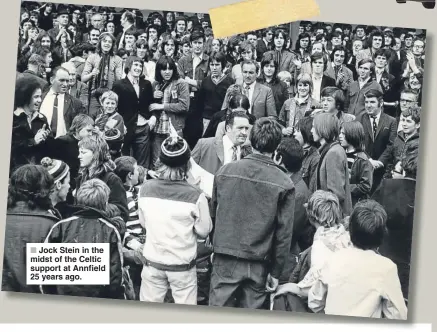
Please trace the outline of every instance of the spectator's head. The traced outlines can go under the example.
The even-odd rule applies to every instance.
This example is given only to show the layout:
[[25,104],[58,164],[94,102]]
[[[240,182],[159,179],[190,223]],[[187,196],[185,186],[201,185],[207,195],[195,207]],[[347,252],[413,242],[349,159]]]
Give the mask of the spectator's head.
[[333,31],[330,36],[332,45],[334,47],[341,46],[342,44],[343,38],[342,33],[337,31]]
[[105,211],[108,205],[109,198],[110,192],[110,188],[102,180],[98,179],[90,179],[82,184],[77,191],[76,197],[77,201],[77,205],[84,206],[96,209],[101,211]]
[[114,92],[110,90],[105,92],[100,96],[99,100],[103,110],[106,114],[112,114],[116,111],[118,103],[118,95]]
[[372,90],[367,91],[364,96],[365,98],[364,102],[365,104],[365,109],[368,115],[371,116],[376,116],[382,112],[383,104],[383,94],[380,90],[374,89],[370,89]]
[[[109,54],[111,55],[115,54],[116,46],[116,42],[115,37],[111,34],[107,32],[102,32],[99,37],[99,41],[97,45],[97,52],[100,54]],[[90,35],[92,32],[91,30]]]
[[352,50],[354,55],[355,55],[364,48],[364,43],[362,39],[360,39],[356,38],[352,40]]
[[179,16],[180,17],[176,17],[175,22],[175,26],[174,24],[175,30],[176,32],[180,34],[184,34],[186,32],[187,26],[187,21],[185,17]]
[[143,167],[144,166],[138,165],[138,185],[140,185],[144,183],[146,179],[147,175],[147,170]]
[[325,87],[321,92],[321,103],[324,111],[328,113],[336,114],[340,112],[344,111],[345,98],[344,94],[342,90],[336,87]]
[[405,47],[409,49],[412,48],[414,37],[411,33],[407,33],[404,38],[404,41]]
[[352,149],[357,152],[365,151],[365,136],[364,129],[362,125],[359,121],[352,121],[350,122],[344,122],[341,128],[339,138],[340,144],[348,151]]
[[423,55],[424,53],[425,48],[425,44],[424,40],[420,39],[416,39],[413,44],[412,49],[413,54],[418,57]]
[[368,79],[372,76],[373,78],[375,71],[375,64],[373,60],[368,58],[367,58],[360,60],[358,63],[358,73],[359,79],[363,80],[363,81]]
[[297,79],[296,86],[297,96],[301,98],[306,98],[312,94],[313,84],[311,75],[307,73],[304,73],[299,75]]
[[131,187],[136,186],[139,182],[139,170],[138,165],[136,159],[130,156],[123,156],[116,159],[115,162],[116,166],[115,173],[123,182],[126,186]]
[[138,39],[133,48],[133,54],[140,58],[141,59],[146,62],[149,60],[150,53],[149,51],[149,47],[147,41],[143,39]]
[[103,27],[104,22],[103,19],[102,15],[99,13],[95,13],[91,18],[91,25],[95,28],[101,30]]
[[292,82],[292,77],[290,72],[286,71],[282,71],[278,73],[277,78],[281,81],[287,84],[288,87],[290,87]]
[[317,145],[314,141],[312,133],[313,122],[313,118],[309,117],[303,117],[297,122],[294,133],[294,136],[302,147],[315,146]]
[[[227,136],[236,147],[245,143],[248,136],[249,128],[249,118],[244,109],[240,110],[237,110],[230,113],[226,118],[225,127]],[[231,99],[231,104],[233,101]],[[239,96],[233,97],[235,98]]]
[[75,85],[77,81],[77,70],[75,65],[71,62],[66,62],[62,64],[61,67],[66,69],[69,73],[69,86],[71,87]]
[[332,114],[328,113],[319,113],[314,116],[313,126],[311,131],[315,142],[319,142],[322,145],[333,142],[338,139],[340,129],[339,128],[339,122],[338,117]]
[[248,41],[242,41],[239,47],[239,51],[240,57],[244,60],[252,60],[254,59],[255,49],[252,44]]
[[86,137],[90,136],[93,134],[94,124],[94,120],[89,116],[85,114],[79,114],[75,116],[69,129],[69,133],[72,135],[79,141]]
[[326,70],[327,66],[327,57],[322,53],[321,53],[318,52],[311,55],[311,61],[312,73],[314,74],[323,75],[323,72]]
[[172,181],[179,181],[187,178],[187,174],[190,169],[191,163],[190,165],[191,152],[187,142],[183,138],[170,136],[162,142],[159,158],[159,164],[157,171],[159,178]]
[[255,82],[257,78],[258,68],[258,63],[254,60],[244,60],[241,64],[242,70],[243,82],[247,85],[249,85]]
[[285,48],[287,43],[288,37],[288,36],[285,30],[282,29],[278,29],[274,31],[274,34],[273,39],[275,47],[277,50],[281,50]]
[[405,82],[405,86],[410,89],[414,91],[420,91],[423,81],[423,69],[419,68],[420,73],[418,73],[410,72],[408,79]]
[[135,22],[135,15],[130,11],[126,11],[122,14],[120,22],[123,27],[127,27],[134,24]]
[[303,149],[298,140],[293,137],[283,137],[275,153],[273,160],[279,165],[283,165],[288,172],[293,174],[299,172],[301,168],[304,157],[304,153]]
[[179,79],[179,76],[175,61],[170,57],[166,56],[161,56],[157,62],[155,69],[155,80],[159,83],[168,82]]
[[48,157],[46,157],[41,160],[41,164],[48,172],[52,176],[54,181],[54,185],[50,196],[53,206],[60,202],[64,202],[66,200],[70,187],[70,168],[64,161],[52,159]]
[[263,57],[261,63],[261,74],[264,79],[272,81],[276,80],[279,67],[277,62],[273,53],[265,53]]
[[386,226],[387,214],[383,207],[380,204],[373,200],[362,200],[356,204],[349,220],[349,230],[352,243],[355,247],[364,250],[373,250],[378,248],[382,243],[386,230]]
[[415,106],[413,106],[401,112],[400,119],[400,124],[403,132],[406,137],[409,137],[419,132],[420,130],[420,125],[421,107]]
[[390,48],[396,45],[396,43],[394,35],[392,31],[388,30],[387,30],[383,32],[384,38],[384,46],[388,48]]
[[329,228],[334,227],[341,223],[342,214],[339,201],[337,196],[331,192],[320,190],[316,190],[310,197],[306,206],[307,215],[310,222],[316,229],[319,227]]
[[24,110],[30,113],[38,112],[40,108],[42,101],[42,91],[40,82],[38,81],[36,77],[23,77],[16,80],[15,95],[15,100],[14,104],[15,108],[19,108]]
[[372,49],[376,50],[382,47],[384,43],[383,44],[384,37],[382,33],[379,30],[375,30],[369,35],[368,44]]
[[198,55],[202,54],[204,50],[205,36],[203,32],[199,30],[196,30],[192,32],[190,36],[191,45],[193,54]]
[[330,56],[330,58],[332,62],[335,66],[339,66],[343,64],[345,60],[346,55],[346,51],[345,47],[341,46],[336,46],[334,47]]
[[125,32],[124,39],[124,47],[127,49],[132,49],[137,39],[136,31],[130,30],[129,30]]
[[54,44],[53,40],[47,32],[43,30],[41,30],[36,40],[35,45],[37,46],[45,47],[50,49]]
[[18,168],[13,171],[9,182],[8,193],[8,208],[14,208],[18,202],[22,202],[27,203],[28,208],[32,210],[38,209],[47,210],[52,206],[50,198],[50,194],[52,191],[54,184],[53,178],[43,166],[39,165],[27,164],[29,165],[24,165]]
[[152,24],[153,25],[149,25],[146,29],[147,35],[149,40],[152,40],[156,42],[158,40],[159,36],[160,27],[156,25]]
[[255,48],[256,48],[257,42],[257,35],[255,31],[251,31],[246,33],[246,40],[250,42],[253,46]]
[[310,42],[310,35],[307,33],[300,33],[296,45],[296,50],[299,50],[299,48],[306,50],[309,48]]
[[38,76],[43,77],[45,76],[46,62],[46,60],[40,55],[36,54],[32,54],[29,59],[28,62],[28,69],[32,71],[38,75]]
[[257,119],[252,128],[250,134],[249,138],[253,149],[259,153],[271,156],[275,151],[280,143],[282,138],[282,130],[280,125],[275,119],[268,117],[262,117],[264,118]]
[[211,72],[212,77],[220,77],[222,74],[227,62],[226,57],[226,56],[223,52],[219,51],[217,51],[219,52],[213,51],[210,57],[209,61],[209,65]]
[[92,178],[96,174],[103,169],[108,170],[114,169],[115,166],[111,160],[110,152],[109,151],[109,147],[104,137],[100,137],[100,135],[91,135],[86,137],[79,141],[78,145],[79,149],[79,154],[78,158],[82,169],[88,169],[89,173],[89,177]]
[[64,68],[60,66],[53,69],[51,78],[50,79],[52,85],[51,87],[54,92],[58,93],[63,94],[67,92],[70,86],[69,81],[70,83],[70,75],[69,71],[65,68]]
[[373,58],[375,63],[375,67],[379,69],[383,69],[386,67],[388,59],[389,59],[390,55],[389,51],[387,49],[381,48],[380,48],[374,53]]
[[401,92],[400,99],[400,108],[401,112],[403,112],[409,109],[409,108],[413,106],[417,106],[419,97],[417,93],[409,89],[405,89]]
[[141,75],[143,71],[144,62],[142,58],[138,57],[139,56],[132,55],[127,58],[125,64],[125,68],[124,68],[126,73],[134,78],[138,79]]
[[263,30],[262,37],[266,39],[265,40],[270,43],[273,39],[273,36],[274,32],[272,28],[267,28]]
[[177,53],[178,47],[178,43],[176,39],[170,35],[165,35],[163,38],[161,45],[161,54],[166,55],[171,57],[175,57]]
[[363,25],[358,25],[355,29],[355,33],[358,38],[363,39],[366,35],[365,26]]
[[243,94],[243,89],[241,85],[235,84],[233,84],[228,87],[221,109],[222,110],[229,110],[229,103],[233,96],[241,94]]
[[69,21],[69,14],[67,9],[63,9],[65,10],[59,10],[56,16],[57,16],[57,21],[59,25],[60,26],[65,27],[68,25]]
[[115,31],[116,27],[114,22],[112,21],[107,21],[105,27],[105,31],[111,33],[113,35],[115,35]]

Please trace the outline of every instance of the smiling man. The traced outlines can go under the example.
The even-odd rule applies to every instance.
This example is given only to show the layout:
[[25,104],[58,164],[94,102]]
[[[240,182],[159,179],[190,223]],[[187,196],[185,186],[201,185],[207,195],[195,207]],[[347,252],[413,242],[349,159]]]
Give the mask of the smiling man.
[[68,94],[70,78],[68,70],[62,67],[58,67],[53,70],[53,74],[50,80],[51,82],[51,88],[43,97],[40,113],[45,115],[49,124],[54,137],[56,138],[67,134],[74,118],[78,114],[85,113],[85,109],[80,100]]

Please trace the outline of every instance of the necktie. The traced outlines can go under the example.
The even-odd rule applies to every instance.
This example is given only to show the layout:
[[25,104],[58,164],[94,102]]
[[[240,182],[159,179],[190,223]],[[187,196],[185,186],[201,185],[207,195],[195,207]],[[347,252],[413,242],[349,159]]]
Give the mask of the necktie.
[[376,116],[372,116],[373,122],[373,137],[376,138],[377,126],[376,120]]
[[237,146],[233,146],[232,149],[233,149],[232,160],[233,161],[237,161],[238,159],[237,150]]
[[250,87],[251,86],[247,85],[244,87],[244,93],[249,100],[249,95]]
[[335,78],[337,79],[340,68],[340,66],[334,66],[335,74]]
[[280,67],[281,63],[281,51],[276,51],[276,60],[279,67]]
[[57,126],[58,122],[58,95],[56,92],[55,96],[53,108],[52,118],[51,121],[51,125],[50,125],[54,136],[56,137]]

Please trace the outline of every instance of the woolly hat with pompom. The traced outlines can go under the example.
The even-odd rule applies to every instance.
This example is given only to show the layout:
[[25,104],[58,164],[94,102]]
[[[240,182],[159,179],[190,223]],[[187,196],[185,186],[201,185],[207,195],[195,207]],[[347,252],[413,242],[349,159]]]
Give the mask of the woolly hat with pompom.
[[179,167],[183,166],[187,164],[191,157],[191,152],[189,147],[186,141],[182,138],[178,136],[171,136],[164,140],[161,146],[160,159],[162,163],[170,167]]

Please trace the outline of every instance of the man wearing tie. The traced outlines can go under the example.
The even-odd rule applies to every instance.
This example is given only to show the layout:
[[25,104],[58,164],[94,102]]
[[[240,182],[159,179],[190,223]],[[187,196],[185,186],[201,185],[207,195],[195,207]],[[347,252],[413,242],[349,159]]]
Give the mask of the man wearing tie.
[[134,23],[135,23],[135,19],[132,13],[128,11],[127,11],[122,14],[121,19],[121,26],[123,27],[123,31],[117,36],[117,45],[119,49],[125,47],[124,42],[124,38],[127,31],[135,31],[136,29]]
[[246,141],[249,129],[249,117],[242,111],[232,112],[226,121],[226,134],[221,138],[212,137],[210,138],[203,138],[198,141],[192,153],[192,157],[197,164],[205,170],[214,175],[215,175],[222,166],[231,162],[239,160],[252,153],[252,147],[245,145],[243,145]]
[[243,92],[248,98],[250,103],[250,107],[249,112],[253,115],[258,119],[262,117],[273,116],[277,117],[277,115],[274,97],[271,88],[257,82],[257,73],[259,69],[257,62],[254,60],[244,60],[242,63],[243,85]]
[[380,90],[372,89],[365,94],[365,113],[363,113],[357,117],[357,121],[361,122],[364,128],[365,134],[365,152],[369,155],[369,159],[374,169],[372,192],[377,188],[381,181],[385,172],[387,166],[390,161],[390,154],[395,139],[397,135],[396,128],[396,119],[383,112],[383,94]]
[[67,134],[68,131],[75,116],[80,113],[85,113],[85,109],[80,100],[68,94],[69,84],[70,78],[68,70],[62,67],[58,67],[53,70],[53,74],[51,78],[51,87],[49,91],[44,94],[40,112],[45,115],[49,124],[54,137],[56,138]]

